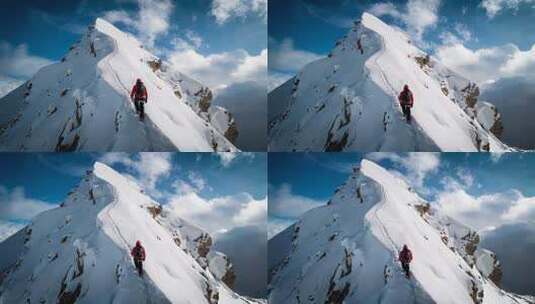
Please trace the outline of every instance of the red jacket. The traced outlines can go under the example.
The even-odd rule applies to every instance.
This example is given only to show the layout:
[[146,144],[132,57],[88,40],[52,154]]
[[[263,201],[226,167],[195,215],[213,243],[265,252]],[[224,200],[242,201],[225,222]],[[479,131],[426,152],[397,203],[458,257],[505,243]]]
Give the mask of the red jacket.
[[148,101],[148,96],[146,87],[143,84],[140,89],[136,83],[132,89],[130,96],[133,100],[143,100]]
[[411,107],[413,106],[414,102],[414,100],[412,92],[408,89],[409,90],[403,91],[399,94],[398,99],[401,105],[407,105]]
[[131,250],[131,254],[132,256],[135,260],[140,260],[144,261],[146,257],[145,251],[143,247],[141,246],[136,246]]
[[407,264],[411,262],[413,257],[412,256],[412,252],[407,248],[405,249],[403,249],[399,254],[399,260],[403,263],[407,263]]

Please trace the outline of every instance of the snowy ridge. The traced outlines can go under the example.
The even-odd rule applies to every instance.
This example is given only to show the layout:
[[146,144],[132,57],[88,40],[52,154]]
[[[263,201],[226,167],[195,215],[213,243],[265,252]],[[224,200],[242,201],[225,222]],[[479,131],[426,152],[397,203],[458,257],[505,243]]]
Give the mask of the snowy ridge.
[[[150,53],[134,38],[101,19],[97,19],[94,26],[89,26],[87,33],[71,47],[67,55],[59,62],[43,68],[29,81],[0,100],[0,146],[7,151],[215,151],[237,151],[234,145],[223,136],[232,121],[231,117],[227,119],[228,125],[217,124],[214,128],[208,115],[203,115],[195,108],[198,103],[204,103],[204,113],[210,109],[211,93],[209,89],[177,72],[173,74],[158,58]],[[137,78],[141,78],[147,87],[149,98],[146,107],[146,118],[144,122],[139,121],[129,97],[130,91]],[[161,70],[162,66],[168,69]]]
[[[473,151],[501,151],[510,149],[479,123],[473,110],[479,94],[477,86],[436,62],[412,44],[407,34],[389,26],[370,14],[364,13],[361,21],[356,23],[347,36],[337,42],[335,48],[327,57],[308,64],[293,78],[269,94],[270,110],[269,138],[271,151]],[[405,84],[409,85],[415,97],[412,124],[406,124],[396,97]]]
[[[96,163],[94,172],[89,172],[81,183],[72,191],[61,206],[38,215],[27,227],[0,244],[0,251],[3,257],[0,263],[0,303],[209,303],[261,303],[261,301],[242,297],[234,293],[223,281],[223,277],[232,275],[232,267],[226,256],[210,249],[210,236],[198,228],[174,216],[171,221],[166,215],[167,211],[144,194],[138,186],[103,164]],[[146,250],[147,258],[144,264],[144,276],[140,279],[135,270],[130,255],[130,250],[139,239]]]
[[[474,254],[479,240],[475,232],[441,215],[408,187],[406,183],[374,163],[364,160],[361,166],[335,194],[328,204],[305,213],[297,223],[269,241],[269,252],[277,252],[274,257],[270,257],[270,282],[268,299],[274,303],[535,303],[535,299],[511,294],[498,288],[499,278],[489,276],[496,264],[483,257],[485,251]],[[412,280],[406,279],[397,260],[397,254],[405,243],[412,250],[414,259],[411,265]]]

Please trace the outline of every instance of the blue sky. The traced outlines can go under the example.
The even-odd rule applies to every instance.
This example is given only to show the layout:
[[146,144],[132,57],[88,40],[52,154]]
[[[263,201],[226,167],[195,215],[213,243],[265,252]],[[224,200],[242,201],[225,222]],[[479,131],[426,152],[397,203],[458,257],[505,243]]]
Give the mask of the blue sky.
[[[30,52],[35,55],[57,61],[63,56],[70,45],[76,41],[85,30],[88,25],[94,22],[95,18],[104,16],[108,12],[114,10],[123,10],[127,12],[135,12],[139,9],[137,2],[125,0],[119,1],[96,0],[90,1],[46,1],[42,0],[26,1],[16,1],[8,0],[2,2],[2,9],[0,13],[1,21],[5,26],[0,27],[0,38],[14,45],[26,43]],[[174,36],[185,37],[188,30],[198,33],[202,33],[202,38],[210,42],[199,47],[199,53],[207,55],[216,52],[231,51],[237,47],[242,48],[252,53],[259,53],[265,46],[265,28],[262,21],[262,16],[241,19],[233,18],[220,26],[217,22],[216,16],[211,14],[212,1],[208,0],[201,1],[184,0],[172,2],[174,6],[169,19],[170,29],[157,40],[157,47],[171,47],[170,42]],[[125,32],[132,29],[118,21],[117,26]],[[12,12],[21,12],[16,14]]]
[[[529,0],[510,1],[504,0],[484,0],[452,1],[438,0],[362,1],[338,0],[329,1],[301,0],[293,1],[271,0],[269,4],[269,64],[271,89],[284,79],[296,73],[303,65],[320,56],[326,55],[333,47],[335,41],[347,33],[353,21],[359,19],[364,10],[372,13],[391,25],[399,27],[408,32],[421,48],[434,55],[451,68],[478,82],[484,82],[497,77],[514,76],[522,72],[518,70],[498,72],[499,68],[506,65],[511,56],[521,57],[535,53],[535,36],[525,34],[535,32],[535,4]],[[494,69],[494,75],[490,76],[485,72]],[[288,60],[297,54],[300,60]],[[525,59],[524,65],[533,64],[530,60]]]
[[[265,51],[267,38],[266,23],[267,4],[265,0],[248,0],[240,1],[218,0],[109,0],[46,1],[42,0],[28,1],[5,0],[0,5],[0,63],[6,63],[0,70],[0,80],[27,80],[42,66],[58,60],[66,53],[70,45],[79,39],[87,27],[98,17],[103,17],[121,29],[135,35],[156,54],[173,62],[184,72],[204,82],[214,88],[220,88],[248,79],[261,81],[266,68],[267,55]],[[198,68],[191,62],[213,64],[212,74],[217,74],[218,78]],[[240,68],[249,67],[248,74],[233,78],[228,76]]]
[[[62,202],[68,192],[79,183],[86,170],[90,170],[96,161],[101,161],[110,165],[121,173],[126,174],[142,185],[152,197],[161,203],[176,203],[178,212],[182,212],[181,204],[188,210],[210,205],[223,199],[227,202],[226,213],[213,218],[214,223],[210,225],[199,224],[214,233],[234,228],[242,224],[264,226],[265,222],[260,219],[265,216],[267,172],[267,162],[266,155],[262,153],[251,154],[169,153],[125,154],[121,153],[100,154],[80,153],[66,154],[44,153],[2,153],[0,157],[0,202],[1,216],[0,221],[21,224],[26,223],[35,215]],[[246,219],[244,223],[234,223],[226,218],[254,205],[256,214],[250,221]],[[195,217],[188,213],[183,215],[193,221],[202,221],[202,216]],[[188,205],[188,198],[195,202]]]
[[[326,203],[332,196],[336,188],[344,183],[351,173],[351,169],[364,158],[374,160],[384,167],[402,176],[417,190],[422,197],[447,211],[451,211],[457,200],[470,204],[476,201],[483,209],[492,198],[493,209],[498,204],[503,204],[501,211],[505,212],[511,208],[508,204],[535,197],[535,155],[530,153],[487,154],[483,153],[417,153],[403,154],[381,153],[362,154],[354,153],[271,153],[269,157],[269,206],[268,213],[271,235],[294,221],[304,212],[312,208]],[[481,220],[474,224],[476,229],[484,229],[504,224],[502,222],[486,222],[484,217],[489,215],[483,212]],[[465,220],[470,214],[463,214],[460,201],[459,209],[449,215]],[[528,216],[532,211],[526,210]]]

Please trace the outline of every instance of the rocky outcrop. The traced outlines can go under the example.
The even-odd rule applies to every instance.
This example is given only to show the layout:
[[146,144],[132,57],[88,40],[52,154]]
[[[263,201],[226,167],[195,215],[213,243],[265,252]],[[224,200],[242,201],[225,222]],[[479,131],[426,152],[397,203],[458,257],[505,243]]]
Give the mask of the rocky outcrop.
[[499,262],[495,253],[491,251],[484,249],[478,249],[475,254],[476,258],[476,265],[482,274],[484,276],[491,280],[497,287],[501,286],[501,281],[503,273],[502,271],[500,262]]
[[487,102],[481,101],[477,103],[475,110],[476,118],[484,128],[488,130],[496,136],[500,139],[503,133],[504,129],[501,117],[501,115],[498,110],[497,107]]
[[238,127],[232,114],[226,109],[219,106],[212,105],[213,93],[211,89],[179,72],[176,72],[168,62],[162,62],[159,58],[147,63],[151,67],[158,77],[167,82],[173,87],[174,95],[182,102],[188,105],[198,116],[211,125],[221,134],[231,142],[235,143],[239,135]]

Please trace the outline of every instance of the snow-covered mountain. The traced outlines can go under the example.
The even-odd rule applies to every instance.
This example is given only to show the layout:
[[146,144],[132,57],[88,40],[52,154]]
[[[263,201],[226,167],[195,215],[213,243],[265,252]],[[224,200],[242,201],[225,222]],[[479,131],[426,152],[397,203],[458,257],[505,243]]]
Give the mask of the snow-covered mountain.
[[[212,93],[207,87],[172,69],[169,65],[150,53],[132,36],[123,32],[104,20],[98,18],[77,43],[71,46],[66,56],[59,62],[43,68],[30,80],[0,100],[0,149],[7,151],[223,151],[237,151],[231,142],[238,136],[237,127],[231,114],[223,108],[211,106]],[[137,78],[141,78],[147,87],[149,98],[146,108],[146,119],[141,123],[128,96]]]
[[[224,254],[211,250],[212,238],[205,232],[168,211],[145,195],[139,186],[103,164],[96,163],[93,171],[88,172],[80,184],[70,192],[60,207],[42,213],[34,218],[29,225],[0,244],[0,303],[208,303],[262,303],[262,301],[239,296],[230,289],[235,278],[231,263]],[[130,256],[130,250],[139,239],[146,249],[147,258],[144,264],[144,277],[138,277]]]
[[[339,188],[327,205],[313,209],[304,214],[297,223],[282,232],[269,241],[269,260],[270,270],[269,301],[273,303],[514,303],[535,303],[535,298],[515,295],[499,289],[501,269],[496,257],[492,252],[478,248],[479,238],[477,233],[441,214],[420,197],[403,181],[375,163],[364,160],[344,185]],[[408,281],[402,271],[396,256],[405,243],[411,249],[414,257],[411,266],[412,278]]]
[[[308,64],[293,78],[276,89],[269,94],[269,146],[271,151],[499,151],[510,149],[492,133],[499,129],[499,115],[490,115],[490,111],[478,111],[477,101],[479,90],[476,84],[451,71],[413,45],[407,34],[398,29],[389,26],[370,14],[365,13],[344,38],[336,42],[336,46],[327,57]],[[405,84],[409,85],[415,97],[412,124],[406,124],[396,97]]]

